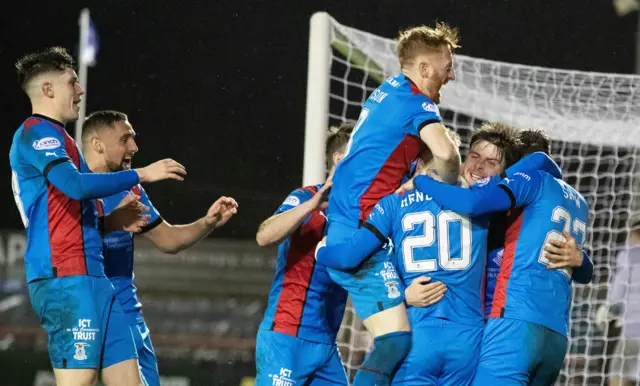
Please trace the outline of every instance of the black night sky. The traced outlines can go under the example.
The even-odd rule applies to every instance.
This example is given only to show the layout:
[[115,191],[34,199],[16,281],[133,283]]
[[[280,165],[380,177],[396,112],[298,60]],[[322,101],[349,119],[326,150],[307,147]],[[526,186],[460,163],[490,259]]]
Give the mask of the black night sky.
[[394,37],[401,28],[443,20],[462,29],[462,55],[541,66],[591,71],[633,73],[637,13],[618,18],[610,0],[487,0],[483,1],[443,0],[419,1],[397,0],[304,1],[148,0],[78,2],[74,1],[37,1],[6,1],[0,8],[0,77],[2,93],[0,146],[5,150],[5,166],[0,173],[0,198],[5,204],[0,227],[21,229],[22,225],[12,199],[8,153],[14,131],[30,112],[29,102],[18,87],[13,63],[20,55],[52,45],[62,45],[77,53],[78,15],[83,6],[89,7],[101,41],[97,67],[90,69],[86,110],[115,109],[126,112],[138,134],[139,153],[134,160],[136,167],[169,156],[185,164],[189,174],[186,182],[161,182],[146,187],[153,202],[170,223],[185,223],[204,215],[209,205],[220,195],[232,195],[240,203],[240,214],[215,236],[252,238],[259,222],[270,215],[290,191],[302,183],[302,169],[309,18],[314,11],[328,11],[338,22],[385,37]]

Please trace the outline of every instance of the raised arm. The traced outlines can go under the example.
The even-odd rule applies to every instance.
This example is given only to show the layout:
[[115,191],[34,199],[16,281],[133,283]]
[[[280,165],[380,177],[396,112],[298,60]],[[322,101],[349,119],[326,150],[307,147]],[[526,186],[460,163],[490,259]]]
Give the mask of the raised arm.
[[500,185],[494,184],[488,185],[481,189],[468,189],[439,182],[425,175],[415,177],[414,182],[416,189],[426,194],[444,207],[457,213],[475,216],[493,212],[508,210],[512,203],[509,195]]
[[457,180],[460,173],[460,169],[461,161],[458,147],[446,128],[441,122],[435,122],[425,125],[420,131],[420,136],[422,140],[429,148],[433,156],[434,167],[445,183],[454,184]]
[[[40,123],[29,128],[22,133],[20,148],[20,153],[23,159],[40,171],[49,182],[67,196],[76,200],[95,199],[109,196],[130,188],[140,182],[151,182],[167,178],[182,179],[181,175],[185,173],[183,166],[172,160],[159,161],[145,168],[114,173],[81,173],[71,160],[71,156],[67,153],[68,141],[63,132],[46,123]],[[74,145],[72,151],[80,153]]]
[[279,243],[302,224],[313,211],[321,207],[326,201],[326,196],[331,186],[331,182],[329,181],[319,190],[309,198],[310,192],[299,190],[292,192],[278,209],[275,214],[263,222],[259,227],[256,237],[257,244],[262,247]]
[[231,217],[237,213],[238,205],[234,199],[229,197],[220,197],[212,204],[205,216],[190,224],[178,225],[172,225],[162,219],[157,211],[150,202],[144,190],[141,190],[141,201],[151,208],[150,212],[151,214],[149,225],[142,229],[142,233],[160,250],[165,253],[175,254],[196,244],[209,234],[215,229],[224,225]]

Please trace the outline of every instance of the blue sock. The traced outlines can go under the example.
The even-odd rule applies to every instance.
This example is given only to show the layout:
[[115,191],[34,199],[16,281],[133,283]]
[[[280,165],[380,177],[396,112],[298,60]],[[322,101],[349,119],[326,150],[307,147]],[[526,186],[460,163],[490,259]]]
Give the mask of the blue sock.
[[411,345],[411,332],[403,332],[391,333],[379,336],[375,338],[373,348],[358,371],[354,379],[352,386],[386,386],[390,384],[393,374],[396,369],[409,352]]

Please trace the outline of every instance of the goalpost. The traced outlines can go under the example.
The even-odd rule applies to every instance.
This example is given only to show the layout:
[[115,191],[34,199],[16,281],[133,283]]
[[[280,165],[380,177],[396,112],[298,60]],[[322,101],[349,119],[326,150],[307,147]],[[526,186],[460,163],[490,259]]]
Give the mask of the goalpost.
[[[466,153],[471,133],[485,121],[496,120],[524,128],[538,127],[544,129],[553,139],[552,155],[563,169],[565,180],[584,195],[590,206],[589,233],[584,245],[595,261],[595,277],[590,285],[574,287],[569,348],[558,385],[604,385],[611,374],[607,372],[607,353],[617,338],[595,328],[594,317],[596,309],[605,302],[610,278],[615,268],[616,253],[625,243],[634,213],[640,215],[640,76],[561,70],[507,63],[455,55],[456,80],[443,87],[440,108],[445,124],[460,134],[463,141],[462,155]],[[315,13],[311,19],[309,54],[304,167],[303,181],[305,185],[320,183],[325,179],[324,146],[327,127],[331,124],[357,119],[361,106],[372,91],[388,76],[400,73],[394,41],[342,25],[325,13]],[[338,338],[344,364],[350,376],[354,375],[372,341],[349,304]]]

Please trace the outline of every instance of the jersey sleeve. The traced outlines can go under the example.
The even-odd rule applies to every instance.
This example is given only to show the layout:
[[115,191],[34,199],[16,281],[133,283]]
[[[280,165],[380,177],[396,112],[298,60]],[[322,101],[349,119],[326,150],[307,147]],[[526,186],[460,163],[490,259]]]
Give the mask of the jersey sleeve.
[[66,152],[64,144],[65,139],[63,134],[54,127],[46,123],[41,123],[32,126],[22,133],[19,146],[20,154],[25,161],[36,168],[53,185],[68,197],[78,200],[102,198],[130,188],[139,182],[139,176],[135,170],[128,170],[115,173],[80,173]]
[[498,187],[503,189],[507,194],[511,202],[511,208],[522,207],[527,205],[533,202],[537,199],[542,187],[543,179],[542,175],[538,172],[529,173],[517,172],[511,176],[503,179],[498,185]]
[[149,220],[147,225],[144,227],[140,233],[144,233],[150,231],[163,222],[163,220],[159,212],[154,206],[150,200],[146,192],[140,184],[136,185],[140,193],[140,201],[146,206],[150,208],[146,214],[151,216]]
[[392,235],[393,231],[393,226],[394,210],[398,204],[398,199],[399,195],[394,194],[383,197],[370,213],[368,219],[362,226],[366,228],[374,234],[382,243],[386,243],[388,237]]
[[510,208],[511,204],[510,195],[498,185],[488,184],[484,188],[468,189],[439,182],[426,175],[421,175],[414,178],[414,183],[417,190],[422,192],[446,209],[452,210],[458,213],[473,216],[477,216],[495,212],[505,211]]
[[543,152],[534,152],[524,157],[506,170],[504,177],[512,175],[519,172],[527,173],[539,170],[545,171],[554,177],[561,179],[562,177],[562,171],[552,158]]
[[285,212],[294,208],[307,201],[313,197],[313,193],[311,191],[304,189],[297,189],[292,191],[278,208],[273,215]]
[[416,102],[412,102],[414,110],[410,119],[410,131],[408,134],[419,136],[420,131],[426,126],[433,123],[438,123],[442,121],[439,110],[436,104],[427,98],[420,98],[414,97]]
[[32,126],[23,132],[20,141],[20,154],[24,159],[46,177],[53,166],[57,165],[63,162],[71,162],[70,158],[66,152],[64,144],[65,141],[63,133],[48,123],[44,122]]

